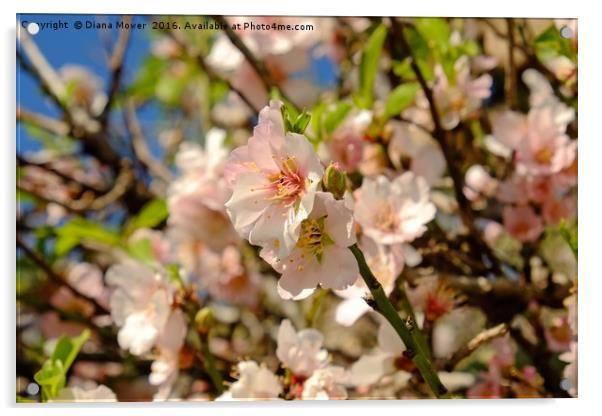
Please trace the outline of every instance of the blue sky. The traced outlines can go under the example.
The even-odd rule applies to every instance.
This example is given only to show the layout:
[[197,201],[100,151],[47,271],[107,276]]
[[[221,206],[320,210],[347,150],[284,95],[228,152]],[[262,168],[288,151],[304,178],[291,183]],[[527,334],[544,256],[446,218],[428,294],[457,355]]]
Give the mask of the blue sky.
[[[116,23],[121,17],[116,15],[104,16],[81,15],[23,14],[17,14],[17,21],[33,21],[37,22],[64,21],[69,22],[69,29],[50,30],[42,30],[32,37],[51,65],[57,69],[68,63],[82,64],[105,81],[105,89],[108,84],[110,75],[107,68],[107,57],[117,38],[118,29],[107,30],[102,32],[96,29],[78,30],[73,27],[75,22],[88,20],[100,22],[111,22]],[[17,62],[17,104],[30,110],[56,117],[60,114],[55,105],[43,93],[34,79],[20,68]],[[125,59],[125,69],[123,81],[126,85],[131,81],[141,63],[148,54],[149,40],[149,32],[144,30],[132,30],[129,47]],[[18,138],[17,148],[24,152],[39,148],[37,142],[30,137],[25,129],[19,125],[17,130]],[[140,113],[141,122],[152,120],[154,111],[152,107]],[[146,16],[134,16],[134,22],[145,22]]]
[[[110,75],[107,66],[108,57],[118,36],[118,29],[75,29],[74,25],[77,21],[112,22],[114,26],[122,17],[118,15],[83,15],[73,14],[69,15],[43,14],[17,14],[17,22],[29,22],[48,23],[61,21],[68,23],[68,29],[42,29],[33,38],[51,65],[56,69],[68,63],[83,65],[104,80],[106,91]],[[36,81],[17,64],[17,104],[29,110],[56,117],[60,117],[60,112],[53,103],[40,89]],[[151,31],[147,30],[132,30],[124,65],[125,70],[122,80],[122,85],[127,85],[132,82],[135,74],[149,52]],[[307,76],[323,86],[334,86],[337,81],[337,68],[331,60],[327,57],[314,61],[307,73],[299,76]],[[160,108],[156,105],[147,105],[138,114],[140,122],[144,129],[152,152],[158,155],[160,151],[156,137],[156,129],[152,128],[161,116]],[[40,149],[41,145],[31,137],[23,126],[19,125],[17,131],[17,148],[20,153]],[[134,23],[148,23],[149,16],[140,15],[132,17]],[[120,117],[117,122],[121,123]]]

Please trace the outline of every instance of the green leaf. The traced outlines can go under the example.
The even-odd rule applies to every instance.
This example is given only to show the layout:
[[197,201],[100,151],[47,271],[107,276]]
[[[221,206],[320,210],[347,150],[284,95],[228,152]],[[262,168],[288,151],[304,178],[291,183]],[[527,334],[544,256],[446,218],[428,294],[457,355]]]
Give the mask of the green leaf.
[[578,258],[578,229],[577,224],[570,226],[567,224],[566,220],[562,219],[559,225],[560,234],[565,241],[571,249],[576,259]]
[[152,228],[158,225],[166,219],[169,214],[165,200],[161,198],[157,198],[147,203],[140,211],[137,215],[130,219],[125,229],[125,235],[129,235],[138,228]]
[[562,37],[557,27],[553,24],[552,24],[534,39],[534,47],[539,58],[545,60],[561,55],[567,56],[574,61],[576,57],[574,52],[571,47],[571,41]]
[[47,401],[56,396],[60,390],[64,387],[66,379],[64,367],[61,361],[54,361],[50,359],[45,362],[40,370],[34,374],[34,380],[40,385],[42,392],[42,400]]
[[361,56],[359,71],[359,90],[355,99],[358,105],[362,108],[371,108],[373,101],[373,87],[383,46],[387,35],[387,30],[385,26],[381,24],[373,32],[367,42]]
[[102,225],[80,217],[75,217],[61,227],[56,229],[57,236],[55,249],[57,256],[65,255],[69,251],[82,240],[90,240],[114,247],[120,243],[120,237],[116,232],[107,229]]
[[79,336],[71,338],[72,337],[64,336],[60,337],[56,345],[50,360],[54,361],[58,360],[62,362],[65,373],[69,369],[75,359],[81,348],[88,339],[90,335],[90,331],[86,328]]
[[307,137],[314,142],[320,142],[322,139],[322,121],[325,110],[326,105],[322,102],[320,102],[312,109],[312,113],[311,124],[314,136],[315,137]]
[[408,84],[403,84],[395,88],[390,94],[385,105],[385,116],[387,119],[398,115],[413,102],[416,94],[420,88],[419,83],[406,83]]
[[58,341],[50,358],[44,362],[41,369],[34,374],[34,380],[42,387],[42,400],[47,401],[55,397],[66,384],[66,375],[74,361],[81,348],[88,339],[90,335],[90,331],[86,328],[79,336],[75,337],[61,336]]
[[352,108],[352,104],[347,102],[340,102],[332,111],[328,112],[324,120],[324,127],[327,133],[332,133],[342,122],[348,114]]
[[411,67],[411,58],[407,57],[401,61],[394,61],[392,64],[392,69],[394,74],[401,78],[408,79],[415,79],[415,74]]
[[304,109],[300,114],[295,110],[294,106],[289,104],[285,102],[281,109],[284,125],[286,131],[300,134],[304,134],[305,130],[310,122],[311,120],[311,114]]
[[305,130],[307,126],[311,120],[311,114],[308,113],[304,110],[297,118],[294,125],[293,132],[301,134],[304,134]]
[[428,43],[432,47],[436,47],[443,51],[449,49],[450,31],[447,21],[442,18],[418,18],[413,22],[417,30]]
[[151,241],[147,238],[143,238],[132,242],[128,242],[127,247],[128,254],[132,257],[136,259],[146,263],[153,262],[154,260],[152,249]]

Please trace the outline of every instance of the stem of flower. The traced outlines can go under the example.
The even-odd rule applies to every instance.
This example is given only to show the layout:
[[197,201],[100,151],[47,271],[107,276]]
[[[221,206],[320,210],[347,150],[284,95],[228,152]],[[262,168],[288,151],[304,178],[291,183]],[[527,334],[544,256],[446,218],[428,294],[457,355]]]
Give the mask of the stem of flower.
[[210,377],[214,386],[220,395],[223,391],[223,381],[221,376],[215,365],[215,359],[213,355],[209,349],[209,341],[208,337],[201,337],[201,354],[202,352],[204,366],[206,371]]
[[405,354],[411,359],[418,369],[423,378],[435,396],[439,398],[446,394],[447,390],[440,380],[428,357],[428,353],[421,347],[412,334],[415,331],[419,331],[417,324],[412,319],[409,325],[403,321],[385,293],[382,286],[378,281],[370,269],[360,248],[355,244],[349,247],[357,261],[361,276],[368,287],[374,300],[374,307],[393,327],[402,340],[406,347]]

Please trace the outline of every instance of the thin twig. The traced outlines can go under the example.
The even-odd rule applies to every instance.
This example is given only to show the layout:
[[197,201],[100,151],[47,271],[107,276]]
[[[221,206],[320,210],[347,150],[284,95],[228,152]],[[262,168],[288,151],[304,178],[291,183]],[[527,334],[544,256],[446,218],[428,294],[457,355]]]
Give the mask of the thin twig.
[[31,166],[43,169],[64,180],[75,184],[84,190],[99,193],[106,192],[106,189],[90,184],[80,181],[69,175],[53,167],[51,163],[36,162],[28,160],[17,154],[17,166]]
[[110,312],[95,299],[80,292],[74,287],[62,276],[57,272],[37,253],[24,242],[18,234],[17,236],[17,246],[22,249],[25,254],[43,271],[44,271],[49,278],[57,284],[64,286],[73,292],[76,296],[80,297],[94,305],[97,312],[108,314]]
[[134,178],[130,162],[126,160],[122,160],[122,168],[112,187],[108,192],[96,197],[92,196],[90,192],[85,192],[83,196],[77,200],[57,200],[41,194],[20,180],[17,184],[17,189],[21,190],[28,193],[45,202],[58,204],[71,212],[78,214],[82,214],[88,211],[97,211],[102,209],[115,202],[127,193],[128,190],[131,189]]
[[91,117],[83,108],[76,106],[70,104],[67,99],[67,89],[61,78],[48,62],[33,40],[25,30],[19,30],[19,38],[21,47],[29,59],[30,64],[29,68],[34,72],[35,76],[39,79],[55,101],[64,111],[74,125],[81,128],[89,134],[97,134],[101,129],[100,123]]
[[[65,92],[65,86],[56,72],[50,65],[26,31],[20,29],[19,34],[20,45],[29,61],[25,59],[17,49],[17,56],[21,66],[38,80],[42,87],[50,96],[64,113],[66,120],[70,126],[70,132],[73,137],[82,141],[83,145],[83,150],[111,168],[116,175],[125,163],[129,163],[128,159],[123,159],[117,151],[110,144],[106,129],[99,121],[91,117],[85,109],[69,104]],[[130,212],[137,212],[150,198],[150,194],[140,181],[134,186],[127,187],[126,192],[123,196],[124,203]]]
[[136,115],[136,107],[132,100],[127,100],[125,106],[125,112],[126,124],[131,136],[132,146],[137,157],[142,165],[151,173],[167,184],[171,181],[172,175],[168,169],[162,164],[155,160],[150,152],[146,143],[146,139],[144,135],[138,119]]
[[475,351],[482,345],[496,338],[504,336],[508,333],[509,329],[506,323],[501,323],[501,324],[485,330],[479,333],[473,338],[463,347],[456,351],[446,363],[446,369],[450,371],[461,361]]
[[225,34],[234,45],[243,55],[249,64],[251,65],[262,81],[268,93],[274,89],[278,90],[283,99],[289,103],[295,105],[294,101],[290,99],[284,91],[279,86],[262,61],[258,60],[242,40],[232,29],[230,25],[223,16],[216,16],[213,18],[224,27]]
[[[109,60],[109,68],[111,71],[111,78],[109,90],[107,96],[107,101],[103,110],[100,116],[101,123],[106,124],[108,121],[108,116],[115,98],[118,92],[122,77],[125,54],[130,38],[130,30],[121,30],[113,51]],[[125,24],[129,24],[132,20],[132,16],[124,16],[121,21]]]
[[476,228],[474,222],[474,213],[470,204],[463,191],[464,187],[463,177],[455,162],[455,156],[453,150],[448,144],[449,136],[442,127],[437,107],[431,90],[413,54],[413,52],[406,39],[403,29],[403,24],[392,18],[391,20],[394,37],[398,39],[406,54],[410,59],[410,65],[417,78],[427,100],[429,105],[429,109],[434,126],[434,137],[438,143],[445,158],[452,181],[461,219],[463,223],[468,230],[477,247],[488,259],[492,264],[492,269],[499,269],[496,258],[489,247],[484,241],[480,233]]
[[515,110],[518,108],[517,87],[517,70],[515,60],[515,41],[514,20],[511,18],[506,19],[508,35],[508,60],[509,67],[506,73],[506,94],[508,106],[511,110]]
[[71,130],[70,126],[63,121],[19,107],[18,106],[16,113],[16,120],[22,122],[37,126],[55,135],[63,137],[69,135]]

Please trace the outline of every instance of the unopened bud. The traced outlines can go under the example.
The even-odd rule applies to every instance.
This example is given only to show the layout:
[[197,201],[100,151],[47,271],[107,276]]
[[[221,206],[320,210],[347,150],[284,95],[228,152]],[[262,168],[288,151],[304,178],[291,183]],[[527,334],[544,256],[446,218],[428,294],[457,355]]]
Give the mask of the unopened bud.
[[195,323],[197,331],[202,334],[207,334],[213,325],[213,314],[210,308],[204,307],[197,312],[195,316]]
[[332,193],[336,199],[342,199],[344,194],[347,187],[347,181],[346,174],[340,167],[337,163],[331,163],[326,169],[324,174],[323,181],[324,186],[327,191]]

